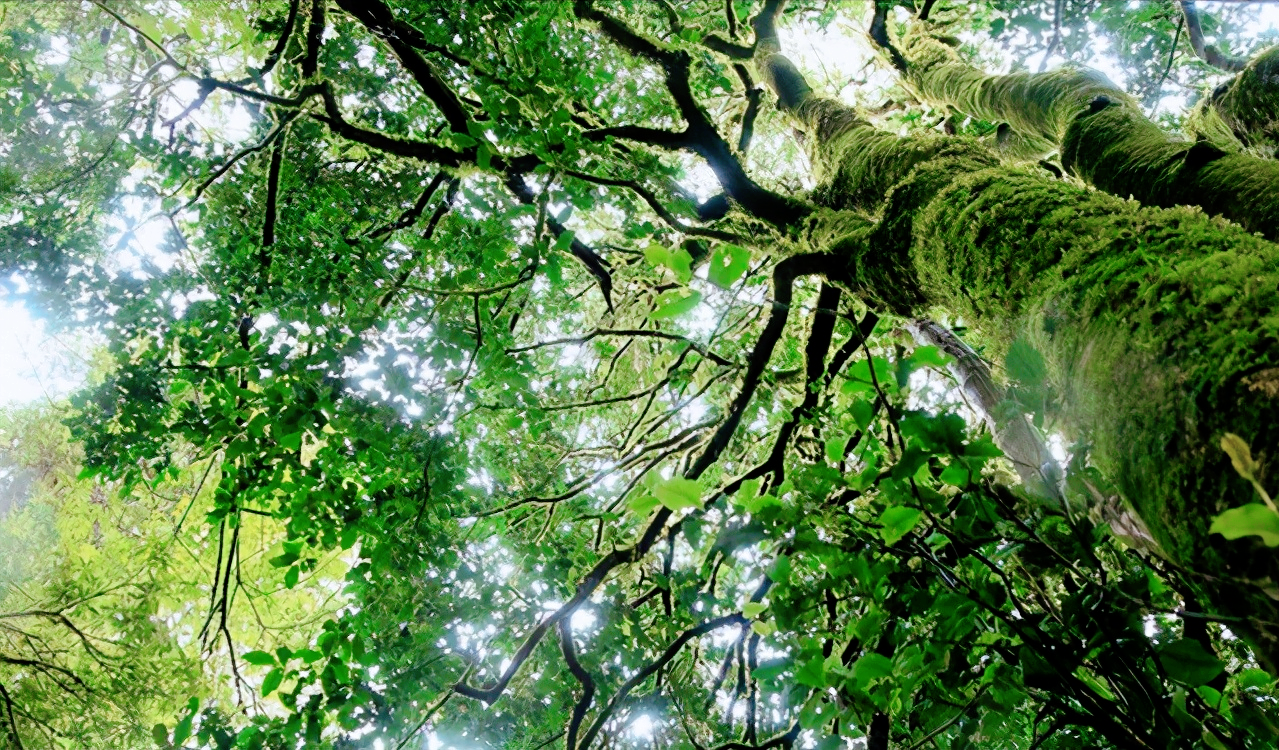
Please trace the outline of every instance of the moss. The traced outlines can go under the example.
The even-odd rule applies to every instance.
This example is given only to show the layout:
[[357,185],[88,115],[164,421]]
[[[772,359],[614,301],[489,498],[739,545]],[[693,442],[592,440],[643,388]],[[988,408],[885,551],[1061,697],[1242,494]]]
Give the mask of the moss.
[[[1027,335],[1043,351],[1066,402],[1066,418],[1094,444],[1094,459],[1114,480],[1173,561],[1204,578],[1204,595],[1221,613],[1249,619],[1244,631],[1272,670],[1279,662],[1279,604],[1263,592],[1279,580],[1279,555],[1252,538],[1230,542],[1207,533],[1213,515],[1251,500],[1251,488],[1237,476],[1217,442],[1227,430],[1247,437],[1258,455],[1279,452],[1279,399],[1252,381],[1279,364],[1279,246],[1195,208],[1157,209],[1051,178],[1033,168],[1001,165],[980,144],[955,138],[940,146],[933,137],[901,139],[876,131],[836,105],[806,104],[811,114],[806,123],[833,140],[814,149],[814,159],[842,159],[820,165],[829,182],[816,194],[828,207],[810,220],[809,238],[848,257],[857,291],[902,313],[923,313],[934,306],[964,317],[996,343]],[[846,206],[869,207],[874,191],[893,178],[872,224]]]
[[1227,150],[1246,150],[1265,157],[1279,158],[1279,46],[1274,46],[1253,57],[1245,68],[1231,80],[1200,101],[1192,111],[1186,125],[1187,130],[1197,137]]
[[[1231,153],[1209,144],[1178,140],[1147,119],[1136,102],[1098,72],[1066,68],[1040,74],[988,75],[958,60],[952,51],[920,32],[903,39],[903,50],[911,65],[907,80],[921,99],[955,108],[972,116],[1005,123],[1023,142],[1033,145],[1037,139],[1060,148],[1063,165],[1076,176],[1104,191],[1155,206],[1198,205],[1272,239],[1279,238],[1279,163],[1246,153]],[[1263,66],[1257,65],[1253,79],[1262,76]],[[1033,148],[1022,145],[1019,152],[1033,152]]]

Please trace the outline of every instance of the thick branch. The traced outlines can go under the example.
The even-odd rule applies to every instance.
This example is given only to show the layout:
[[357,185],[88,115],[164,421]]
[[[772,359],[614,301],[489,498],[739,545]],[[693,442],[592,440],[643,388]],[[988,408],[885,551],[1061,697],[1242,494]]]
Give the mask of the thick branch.
[[687,123],[680,145],[695,152],[707,161],[727,193],[748,212],[778,227],[789,227],[800,221],[810,210],[805,204],[762,188],[749,177],[730,146],[720,134],[692,92],[690,81],[691,59],[687,52],[659,44],[635,32],[629,26],[596,8],[591,0],[576,0],[575,11],[579,17],[596,22],[611,39],[630,53],[660,65],[664,71],[667,88]]
[[587,750],[606,722],[626,699],[632,691],[677,656],[682,649],[690,640],[725,626],[747,624],[745,619],[739,612],[707,621],[680,634],[657,659],[647,665],[624,683],[595,718],[578,747],[582,750]]
[[319,55],[326,23],[326,10],[327,0],[312,0],[311,11],[306,42],[306,52],[302,65],[302,79],[308,79],[314,76],[318,71]]
[[729,413],[709,442],[707,447],[690,468],[688,478],[696,479],[718,460],[720,455],[730,442],[759,384],[772,353],[784,330],[790,310],[794,281],[797,276],[824,273],[834,265],[831,256],[820,254],[791,256],[778,263],[773,272],[773,301],[770,315],[747,364],[747,369],[738,392],[730,406]]
[[1240,72],[1247,63],[1246,59],[1225,54],[1214,45],[1206,44],[1202,27],[1201,18],[1193,0],[1181,0],[1180,5],[1184,17],[1189,39],[1197,57],[1215,67],[1230,72]]
[[1017,135],[1042,140],[1044,150],[1059,149],[1063,165],[1075,175],[1105,192],[1156,206],[1196,205],[1273,239],[1279,238],[1279,162],[1241,153],[1231,153],[1210,144],[1185,141],[1172,136],[1146,117],[1138,103],[1098,72],[1065,68],[1038,74],[988,75],[959,60],[954,51],[929,36],[926,29],[914,29],[904,50],[910,64],[907,81],[922,99],[991,121],[1007,123]]
[[381,0],[337,0],[339,6],[387,43],[424,92],[440,110],[454,132],[467,133],[470,116],[453,90],[443,82],[432,66],[416,49],[417,45],[426,43],[422,33],[414,27],[395,18],[389,7]]

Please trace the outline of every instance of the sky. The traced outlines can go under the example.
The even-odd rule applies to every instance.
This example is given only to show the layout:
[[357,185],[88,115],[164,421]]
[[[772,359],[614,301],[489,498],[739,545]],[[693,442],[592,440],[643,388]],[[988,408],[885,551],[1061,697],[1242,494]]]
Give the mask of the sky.
[[[88,371],[88,358],[93,346],[91,337],[52,333],[20,303],[6,298],[0,293],[0,349],[6,356],[0,357],[0,407],[57,401],[83,383]],[[848,35],[861,29],[834,28],[825,33],[814,28],[783,30],[783,45],[801,67],[814,73],[827,66],[838,72],[859,70],[866,64],[869,54],[864,44],[848,44]],[[240,109],[206,107],[194,117],[209,120],[200,124],[217,134],[229,145],[243,139],[249,131],[247,113]],[[157,262],[161,228],[149,221],[117,259],[125,272],[143,256]],[[1268,3],[1261,8],[1257,35],[1269,30],[1279,30],[1279,3]],[[174,86],[174,101],[166,102],[166,110],[179,111],[186,104],[182,97],[193,98],[197,92],[193,82],[190,86]],[[123,209],[136,224],[146,218],[146,207],[126,203]],[[1090,62],[1117,79],[1123,77],[1110,60],[1100,58]],[[1216,2],[1203,2],[1203,11],[1211,13]],[[830,77],[818,74],[817,79]]]
[[92,350],[87,338],[63,333],[55,334],[48,331],[42,322],[32,317],[24,305],[0,297],[0,351],[5,353],[0,359],[0,407],[45,402],[52,403],[65,396],[83,382],[88,370],[88,356]]

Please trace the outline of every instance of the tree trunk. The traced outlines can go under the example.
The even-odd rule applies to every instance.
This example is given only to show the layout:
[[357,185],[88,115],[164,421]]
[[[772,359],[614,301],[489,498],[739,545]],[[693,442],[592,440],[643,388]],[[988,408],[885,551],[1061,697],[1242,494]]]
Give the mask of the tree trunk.
[[[1252,641],[1260,660],[1273,672],[1279,662],[1279,556],[1254,536],[1232,541],[1208,533],[1213,515],[1254,500],[1251,486],[1236,473],[1218,443],[1226,431],[1244,436],[1258,456],[1270,457],[1279,447],[1279,298],[1279,246],[1193,208],[1153,208],[1057,180],[1040,169],[1001,165],[994,155],[973,141],[929,135],[901,138],[875,129],[846,107],[802,91],[788,91],[782,99],[809,135],[813,161],[824,181],[813,197],[827,208],[808,219],[808,241],[848,259],[852,290],[902,315],[918,315],[939,307],[970,322],[996,350],[1024,336],[1044,355],[1067,422],[1093,443],[1093,461],[1112,478],[1170,559],[1185,570],[1217,612],[1240,619],[1231,628]],[[789,62],[777,54],[758,63],[771,85],[786,84]],[[871,222],[864,212],[878,204],[878,218]]]
[[[922,99],[994,122],[1005,123],[1026,143],[1022,158],[1053,150],[1060,151],[1063,166],[1082,180],[1106,192],[1156,206],[1197,205],[1272,239],[1279,239],[1279,163],[1240,151],[1232,152],[1210,143],[1185,141],[1170,135],[1146,117],[1137,102],[1098,72],[1066,68],[1039,74],[989,75],[958,60],[952,50],[923,32],[907,36],[903,49],[908,64],[907,81]],[[1212,112],[1226,115],[1246,133],[1266,126],[1257,124],[1276,109],[1258,103],[1277,88],[1260,84],[1273,72],[1271,63],[1266,61],[1238,80],[1240,91]]]
[[1204,97],[1191,112],[1186,127],[1193,134],[1225,148],[1246,149],[1271,158],[1279,158],[1279,45],[1257,55],[1230,81],[1220,86],[1209,96]]

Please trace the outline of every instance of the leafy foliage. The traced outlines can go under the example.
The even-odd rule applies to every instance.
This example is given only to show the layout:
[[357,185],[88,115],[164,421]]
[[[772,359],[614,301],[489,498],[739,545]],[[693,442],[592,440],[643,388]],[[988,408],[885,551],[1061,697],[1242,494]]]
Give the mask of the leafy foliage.
[[[37,747],[333,748],[594,746],[900,748],[1269,747],[1279,735],[1275,683],[1224,621],[1199,610],[1183,572],[1111,535],[1085,445],[1075,446],[1061,505],[1012,488],[1000,448],[957,397],[951,358],[837,285],[838,269],[778,227],[799,210],[789,194],[807,178],[779,115],[765,107],[747,60],[755,2],[370,1],[255,0],[234,11],[215,3],[110,2],[5,6],[0,127],[12,139],[0,155],[4,283],[59,318],[100,327],[109,360],[65,411],[14,412],[4,425],[6,467],[32,478],[29,498],[0,521],[0,545],[43,552],[0,559],[0,684],[7,743]],[[1086,22],[1115,39],[1138,94],[1156,98],[1171,6],[1063,3],[1063,57],[1087,57]],[[973,30],[1018,40],[1004,53],[1019,61],[1044,33],[1043,5],[983,3],[966,17]],[[1055,392],[1033,344],[1017,341],[1005,360],[1011,399],[1050,426]],[[815,30],[867,15],[867,4],[792,2],[786,21]],[[927,125],[911,103],[889,117],[914,129]],[[1203,71],[1190,62],[1177,75],[1197,83]],[[1237,516],[1212,530],[1240,536]]]

